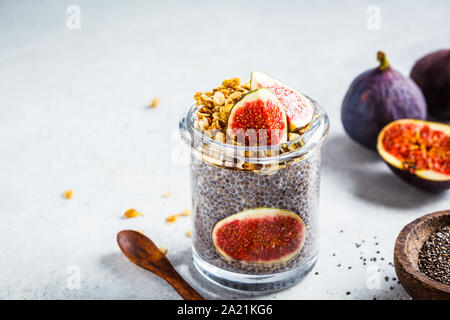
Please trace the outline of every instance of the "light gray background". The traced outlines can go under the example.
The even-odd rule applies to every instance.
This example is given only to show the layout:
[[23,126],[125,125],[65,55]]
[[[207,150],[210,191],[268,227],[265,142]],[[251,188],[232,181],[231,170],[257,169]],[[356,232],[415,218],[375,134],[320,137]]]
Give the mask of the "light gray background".
[[[287,290],[255,298],[308,299],[408,299],[407,295],[399,285],[383,278],[396,276],[391,265],[395,237],[403,226],[420,215],[450,207],[449,193],[432,195],[416,190],[393,176],[376,154],[357,145],[344,134],[340,119],[340,104],[352,79],[361,72],[376,65],[375,52],[382,48],[396,69],[406,75],[418,58],[429,52],[449,45],[450,31],[448,27],[449,1],[173,1],[0,1],[0,254],[0,298],[71,299],[75,298],[178,299],[178,295],[159,278],[131,264],[119,251],[115,238],[117,232],[126,228],[143,229],[157,244],[169,248],[168,257],[192,285],[208,298],[243,298],[205,282],[191,265],[190,239],[185,236],[190,220],[185,218],[172,225],[165,225],[164,218],[191,206],[188,166],[179,159],[180,143],[177,139],[177,121],[196,90],[212,88],[225,78],[235,76],[247,78],[253,69],[263,70],[315,98],[329,113],[332,128],[323,150],[323,161],[320,218],[321,223],[320,258],[315,270],[301,283]],[[68,30],[66,9],[71,3],[81,7],[81,30]],[[366,26],[368,5],[377,4],[381,10],[381,30],[371,30]],[[81,289],[70,290],[67,286],[73,264],[81,270]],[[366,258],[377,257],[378,275],[361,264],[361,251]],[[137,208],[146,216],[128,220],[120,217],[127,208]],[[161,97],[161,105],[154,110],[147,107],[153,97]],[[73,200],[63,200],[61,192],[72,188],[75,192]],[[380,279],[378,290],[367,286],[375,279]],[[167,191],[173,194],[168,200],[160,196]]]

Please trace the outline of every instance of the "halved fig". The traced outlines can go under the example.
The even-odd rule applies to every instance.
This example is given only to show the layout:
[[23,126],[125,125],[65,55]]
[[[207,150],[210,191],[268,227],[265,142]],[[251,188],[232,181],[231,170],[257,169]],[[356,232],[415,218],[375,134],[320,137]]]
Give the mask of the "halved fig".
[[267,89],[263,88],[251,91],[245,95],[238,101],[234,105],[229,116],[227,128],[228,135],[236,138],[239,143],[252,146],[259,145],[276,145],[287,141],[287,123],[285,111],[280,102],[274,94]]
[[312,121],[314,113],[314,107],[311,101],[301,93],[264,73],[257,71],[253,71],[251,74],[250,86],[252,90],[264,87],[273,92],[281,102],[285,110],[287,117],[290,131],[294,131],[307,125]]
[[409,183],[417,187],[433,192],[443,191],[450,188],[450,126],[445,124],[427,121],[410,119],[400,119],[392,122],[383,128],[378,137],[377,148],[378,152],[394,173]]
[[218,252],[227,259],[262,264],[278,264],[285,263],[293,258],[300,252],[304,245],[306,237],[306,226],[300,216],[290,211],[273,208],[258,208],[246,210],[230,216],[218,222],[214,227],[212,233],[213,244]]

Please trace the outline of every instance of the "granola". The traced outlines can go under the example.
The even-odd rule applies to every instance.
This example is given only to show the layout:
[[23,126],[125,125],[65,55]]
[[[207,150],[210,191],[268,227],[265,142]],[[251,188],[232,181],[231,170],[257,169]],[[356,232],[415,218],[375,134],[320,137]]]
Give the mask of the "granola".
[[160,98],[154,98],[151,103],[150,106],[152,108],[153,108],[157,107],[160,103]]
[[166,192],[168,193],[164,193],[162,196],[162,198],[165,198],[166,199],[170,197],[171,196],[171,192]]
[[169,216],[165,219],[166,222],[170,224],[175,222],[178,218],[178,217],[183,216],[190,216],[190,210],[186,209],[182,209],[184,210],[180,213]]
[[179,215],[186,216],[190,216],[190,210],[188,209],[183,209],[182,213]]
[[[219,142],[226,143],[241,144],[233,136],[229,136],[227,130],[228,121],[231,111],[235,104],[244,95],[251,91],[249,81],[242,83],[240,78],[233,78],[224,80],[221,85],[216,88],[209,91],[195,93],[194,98],[198,107],[196,114],[197,118],[194,121],[194,127]],[[288,138],[285,143],[281,144],[281,152],[288,152],[293,151],[304,145],[301,136],[311,128],[311,124],[318,114],[313,114],[313,119],[307,124],[303,126],[298,126],[293,128],[287,127],[287,134]],[[266,155],[269,156],[271,152]]]
[[215,139],[221,142],[225,142],[226,138],[226,129],[229,115],[234,104],[245,94],[250,91],[250,86],[249,82],[241,83],[240,77],[223,80],[222,85],[210,91],[204,92],[197,92],[194,96],[196,103],[196,105],[201,107],[197,112],[197,119],[195,122],[195,127],[200,130],[205,132]]
[[143,214],[139,212],[135,209],[128,209],[124,214],[125,217],[128,218],[134,218],[138,216],[143,216]]
[[164,220],[168,223],[173,223],[178,219],[179,215],[180,214],[177,214],[169,216]]
[[64,198],[67,199],[71,199],[73,196],[73,190],[66,190],[63,194]]

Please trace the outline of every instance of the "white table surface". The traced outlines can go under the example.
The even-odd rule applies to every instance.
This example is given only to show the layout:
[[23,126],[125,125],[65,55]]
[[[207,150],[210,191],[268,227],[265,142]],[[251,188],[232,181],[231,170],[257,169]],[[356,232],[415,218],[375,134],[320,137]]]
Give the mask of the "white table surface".
[[[184,277],[207,298],[246,298],[215,286],[202,279],[191,263],[190,240],[184,233],[191,227],[186,217],[171,225],[165,223],[164,218],[191,206],[188,166],[179,157],[178,120],[196,90],[212,88],[225,78],[235,76],[247,78],[253,69],[263,70],[315,98],[329,113],[332,128],[323,150],[320,214],[321,230],[319,262],[311,274],[301,283],[287,290],[253,298],[303,299],[409,299],[408,295],[395,281],[383,279],[396,277],[392,262],[394,240],[403,226],[423,214],[450,208],[449,192],[439,195],[431,195],[412,188],[394,176],[376,154],[357,145],[344,134],[340,119],[340,104],[352,79],[361,72],[376,65],[375,52],[382,48],[396,69],[406,75],[418,58],[429,52],[449,45],[450,31],[448,27],[449,1],[418,2],[402,1],[279,1],[275,2],[213,1],[73,1],[0,1],[0,254],[0,299],[41,299],[179,299],[178,295],[162,280],[130,263],[120,252],[115,237],[121,229],[143,229],[157,244],[169,248],[168,257]],[[81,30],[69,30],[66,26],[68,4],[78,5],[81,10]],[[367,29],[367,7],[373,4],[381,9],[381,30]],[[136,208],[146,215],[135,219],[122,219],[127,208]],[[378,259],[368,268],[361,263],[360,256]],[[66,201],[60,194],[67,189],[74,189],[74,198]],[[161,105],[154,109],[147,107],[154,97],[161,97]],[[70,285],[78,274],[81,282],[79,288]],[[166,191],[173,193],[169,199],[161,198]]]

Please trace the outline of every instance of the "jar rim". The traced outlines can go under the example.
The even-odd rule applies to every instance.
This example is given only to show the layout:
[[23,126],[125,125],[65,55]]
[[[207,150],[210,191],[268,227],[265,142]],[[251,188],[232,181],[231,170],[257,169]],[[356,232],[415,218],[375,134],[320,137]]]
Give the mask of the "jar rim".
[[[310,127],[306,132],[301,135],[297,139],[273,146],[247,146],[224,143],[216,140],[193,126],[196,119],[196,111],[201,107],[193,103],[186,109],[179,122],[180,133],[183,141],[194,150],[194,141],[201,141],[202,145],[202,149],[205,148],[212,149],[219,152],[232,152],[236,160],[245,160],[245,162],[267,164],[306,157],[320,147],[328,135],[330,125],[328,116],[324,109],[314,100],[306,96],[310,100],[314,107],[314,117]],[[276,156],[259,157],[245,156],[243,154],[247,152],[257,152],[266,150],[275,151]],[[294,149],[290,147],[298,143],[302,141],[303,145]],[[288,151],[282,151],[282,146],[287,146]]]

